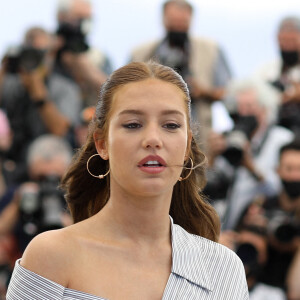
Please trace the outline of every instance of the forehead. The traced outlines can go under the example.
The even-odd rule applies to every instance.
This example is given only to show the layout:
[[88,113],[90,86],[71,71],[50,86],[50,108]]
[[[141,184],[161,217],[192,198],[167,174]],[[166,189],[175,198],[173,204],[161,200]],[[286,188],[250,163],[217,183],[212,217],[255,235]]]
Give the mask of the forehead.
[[175,26],[177,24],[175,23],[181,21],[190,22],[192,15],[192,14],[189,8],[188,7],[184,7],[177,4],[170,4],[166,6],[164,13],[164,19],[168,21],[169,22],[173,22]]
[[79,18],[87,18],[91,17],[92,12],[92,8],[90,3],[86,1],[82,0],[76,0],[75,2],[74,0],[72,7],[71,5],[71,10],[70,10],[72,15]]
[[41,49],[46,49],[50,47],[51,46],[51,42],[53,41],[51,36],[46,33],[41,33],[39,34],[38,34],[33,38],[32,45],[34,48]]
[[300,165],[300,151],[298,150],[294,150],[290,149],[283,152],[281,156],[280,163],[281,165],[284,164]]
[[175,3],[170,3],[165,7],[164,14],[172,15],[175,14],[183,14],[181,15],[191,16],[192,14],[192,12],[188,6],[182,5]]
[[143,109],[152,110],[160,108],[163,109],[173,109],[182,110],[185,112],[187,111],[187,107],[185,94],[175,85],[158,79],[154,79],[150,78],[142,81],[129,83],[119,88],[115,93],[113,97],[112,105],[111,110],[112,113],[116,111],[124,109],[133,108]]
[[282,29],[278,34],[278,38],[279,42],[297,42],[299,40],[300,36],[300,32],[294,29],[289,30],[287,29]]
[[257,94],[254,90],[249,88],[238,92],[236,97],[238,105],[254,105],[258,104]]

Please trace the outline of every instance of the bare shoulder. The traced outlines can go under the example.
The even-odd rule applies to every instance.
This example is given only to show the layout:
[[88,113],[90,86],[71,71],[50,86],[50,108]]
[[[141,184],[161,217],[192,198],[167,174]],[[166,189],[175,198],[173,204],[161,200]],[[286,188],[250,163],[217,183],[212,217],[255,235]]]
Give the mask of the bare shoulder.
[[25,268],[33,272],[58,283],[64,286],[67,286],[69,281],[68,274],[70,274],[72,263],[76,258],[76,251],[73,250],[78,248],[76,245],[76,239],[73,232],[67,228],[57,230],[49,231],[40,234],[33,239],[27,247],[21,259],[21,265]]

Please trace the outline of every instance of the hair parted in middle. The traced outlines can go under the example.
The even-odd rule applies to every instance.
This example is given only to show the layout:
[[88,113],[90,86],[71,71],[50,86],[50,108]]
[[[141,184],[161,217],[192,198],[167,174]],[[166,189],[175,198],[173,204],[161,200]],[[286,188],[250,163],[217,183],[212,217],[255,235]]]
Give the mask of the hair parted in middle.
[[[76,154],[70,168],[66,174],[62,181],[62,186],[66,191],[66,199],[74,222],[78,222],[92,216],[101,210],[110,198],[110,185],[109,176],[104,180],[100,180],[89,175],[86,168],[86,164],[90,156],[97,153],[94,138],[94,132],[101,138],[105,139],[107,136],[113,102],[113,98],[118,89],[127,84],[153,78],[175,85],[182,91],[183,99],[186,105],[188,131],[191,131],[191,117],[190,106],[191,102],[187,85],[180,75],[171,68],[159,64],[154,62],[133,62],[120,68],[113,72],[101,88],[99,101],[97,103],[95,115],[89,126],[89,133],[86,142]],[[206,202],[201,192],[206,182],[205,177],[205,166],[206,158],[197,145],[193,136],[192,136],[188,154],[196,166],[198,166],[186,180],[177,182],[174,187],[170,209],[170,214],[176,224],[178,224],[191,233],[196,234],[215,241],[219,238],[220,224],[217,214],[212,206]],[[90,163],[89,169],[95,174],[105,174],[109,168],[109,162],[102,159],[99,155],[99,159],[93,159]],[[182,177],[185,177],[189,170],[182,171]]]

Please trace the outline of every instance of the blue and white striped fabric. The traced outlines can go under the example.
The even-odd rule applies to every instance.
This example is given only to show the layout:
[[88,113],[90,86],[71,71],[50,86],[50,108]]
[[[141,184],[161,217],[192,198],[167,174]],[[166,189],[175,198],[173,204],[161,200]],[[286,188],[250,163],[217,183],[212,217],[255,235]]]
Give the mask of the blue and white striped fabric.
[[[183,228],[177,225],[172,223],[172,269],[162,300],[249,300],[249,295],[243,265],[235,253],[223,246],[198,236],[187,233]],[[7,300],[109,300],[82,292],[66,288],[24,268],[20,264],[19,259],[16,264],[10,284],[8,289]]]

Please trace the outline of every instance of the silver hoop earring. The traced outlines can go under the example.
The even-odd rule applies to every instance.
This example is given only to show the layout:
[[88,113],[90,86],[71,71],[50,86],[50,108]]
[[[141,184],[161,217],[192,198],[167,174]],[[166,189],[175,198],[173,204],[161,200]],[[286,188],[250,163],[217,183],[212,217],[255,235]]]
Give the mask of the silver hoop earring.
[[96,154],[95,154],[89,157],[88,162],[87,160],[87,165],[86,165],[88,173],[92,176],[99,179],[102,179],[110,173],[110,169],[104,174],[96,175],[92,174],[89,169],[89,163],[92,158],[99,155],[100,156],[98,153]]
[[179,181],[182,181],[187,179],[191,174],[193,170],[193,165],[194,167],[193,161],[191,157],[189,157],[191,163],[191,167],[186,169],[190,169],[190,170],[187,176],[183,178],[184,177],[179,177]]

